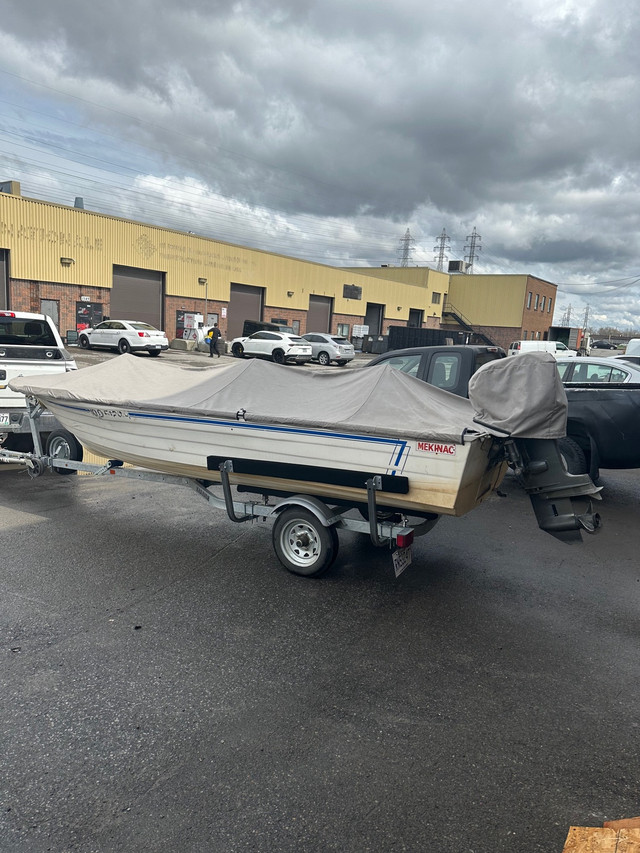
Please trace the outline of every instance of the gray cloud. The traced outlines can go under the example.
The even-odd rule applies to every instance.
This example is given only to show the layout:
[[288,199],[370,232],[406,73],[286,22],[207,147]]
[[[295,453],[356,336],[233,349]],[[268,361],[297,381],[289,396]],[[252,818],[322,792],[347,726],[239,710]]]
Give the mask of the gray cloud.
[[[638,253],[639,95],[638,44],[640,13],[628,0],[532,0],[502,4],[480,0],[455,0],[447,5],[411,0],[292,0],[288,2],[185,0],[178,6],[165,0],[106,0],[102,5],[76,0],[27,0],[22,4],[0,0],[0,28],[5,48],[0,82],[6,103],[22,97],[21,110],[4,105],[5,126],[34,146],[33,152],[12,140],[13,163],[35,182],[47,174],[48,151],[68,151],[50,185],[77,187],[81,179],[102,207],[118,205],[107,191],[108,174],[118,175],[121,206],[134,207],[142,219],[194,216],[201,232],[204,222],[225,223],[225,239],[246,244],[250,235],[273,243],[262,247],[337,263],[387,263],[407,225],[419,241],[415,258],[432,261],[434,243],[444,226],[452,237],[452,257],[462,257],[466,238],[475,225],[484,240],[477,271],[530,272],[552,281],[584,283],[634,275]],[[593,293],[604,314],[626,318],[634,297],[624,303]],[[154,175],[165,184],[162,203],[146,181]],[[571,295],[585,305],[582,292]]]

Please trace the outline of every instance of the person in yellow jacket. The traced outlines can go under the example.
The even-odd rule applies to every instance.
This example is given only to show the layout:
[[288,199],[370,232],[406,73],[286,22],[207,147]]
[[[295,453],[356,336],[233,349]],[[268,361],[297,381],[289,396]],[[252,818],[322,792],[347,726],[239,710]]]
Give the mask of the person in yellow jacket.
[[217,347],[221,334],[221,333],[216,322],[213,327],[209,331],[207,337],[208,337],[209,347],[210,352],[209,357],[213,357],[214,353],[219,359],[220,355]]

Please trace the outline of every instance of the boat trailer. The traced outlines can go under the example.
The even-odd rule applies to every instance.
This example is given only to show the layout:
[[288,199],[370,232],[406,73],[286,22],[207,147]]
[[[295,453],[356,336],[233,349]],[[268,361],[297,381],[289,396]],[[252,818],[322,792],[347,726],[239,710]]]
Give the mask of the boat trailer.
[[[29,453],[0,449],[0,462],[22,464],[30,477],[37,478],[49,472],[64,474],[84,472],[97,476],[107,476],[188,487],[215,509],[224,509],[230,520],[236,523],[269,519],[273,521],[272,541],[275,553],[282,565],[292,573],[307,577],[319,577],[335,562],[339,546],[337,530],[344,529],[369,535],[374,547],[389,547],[396,577],[411,563],[411,545],[415,537],[423,535],[433,528],[441,516],[435,514],[414,518],[400,513],[381,513],[377,506],[376,496],[382,487],[381,477],[375,475],[366,481],[367,505],[333,505],[314,496],[298,494],[276,499],[271,503],[272,496],[263,493],[260,500],[238,500],[232,493],[233,462],[229,459],[219,465],[220,483],[167,474],[143,468],[125,466],[121,460],[109,460],[103,465],[75,460],[62,456],[43,455],[38,439],[35,452]],[[362,518],[353,518],[346,515],[350,510],[359,508]],[[221,486],[222,496],[211,491],[212,486]],[[64,441],[56,446],[63,448]],[[69,432],[69,439],[76,440]]]

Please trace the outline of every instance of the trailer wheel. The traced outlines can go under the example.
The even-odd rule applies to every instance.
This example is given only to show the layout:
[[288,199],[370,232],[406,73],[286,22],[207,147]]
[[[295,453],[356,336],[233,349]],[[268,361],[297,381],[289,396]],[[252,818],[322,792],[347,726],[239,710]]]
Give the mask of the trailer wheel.
[[569,474],[582,474],[589,473],[589,467],[587,463],[585,454],[579,444],[572,438],[566,437],[558,440],[560,455]]
[[292,507],[279,514],[273,528],[273,544],[277,557],[286,569],[295,574],[307,577],[318,577],[330,567],[337,556],[339,544],[336,527],[325,527],[316,515],[303,508]]
[[[62,459],[72,461],[82,461],[83,457],[83,450],[82,446],[72,434],[66,430],[61,429],[50,432],[46,445],[46,455],[55,459]],[[61,475],[77,474],[77,471],[73,469],[60,468],[54,467],[54,471]]]

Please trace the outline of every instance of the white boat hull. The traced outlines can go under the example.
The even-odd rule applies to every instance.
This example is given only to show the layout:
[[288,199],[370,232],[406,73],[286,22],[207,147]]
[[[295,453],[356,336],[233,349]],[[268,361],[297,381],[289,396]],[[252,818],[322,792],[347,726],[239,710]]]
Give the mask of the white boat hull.
[[361,503],[367,503],[366,478],[378,474],[383,476],[383,489],[376,494],[378,505],[423,513],[428,512],[461,516],[477,506],[501,481],[507,468],[500,454],[490,463],[494,440],[488,435],[471,437],[463,443],[448,443],[372,435],[271,424],[257,424],[198,415],[152,412],[139,409],[47,400],[47,406],[70,432],[89,450],[98,455],[169,474],[219,482],[218,460],[241,460],[230,479],[235,484],[272,492],[305,493],[330,499]]

